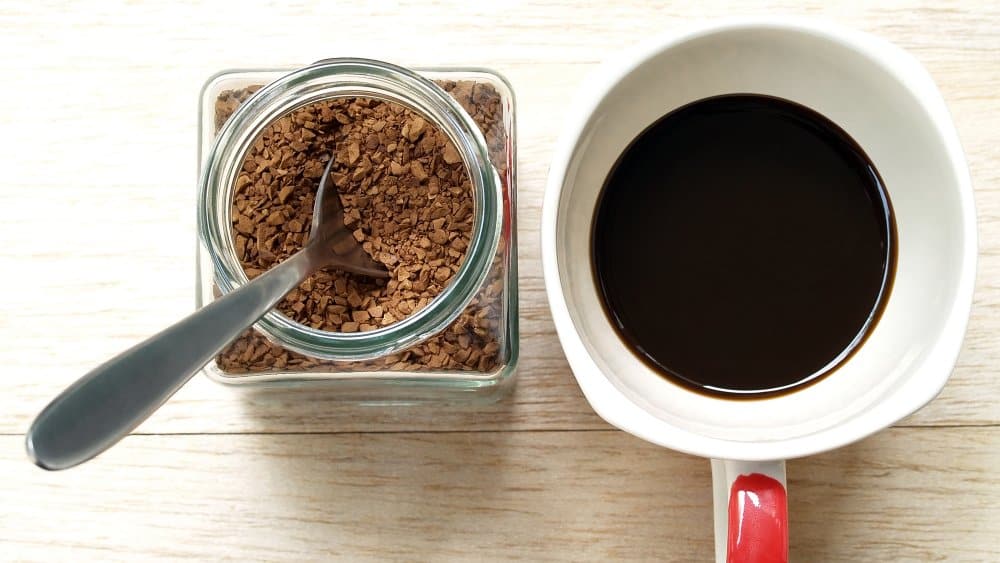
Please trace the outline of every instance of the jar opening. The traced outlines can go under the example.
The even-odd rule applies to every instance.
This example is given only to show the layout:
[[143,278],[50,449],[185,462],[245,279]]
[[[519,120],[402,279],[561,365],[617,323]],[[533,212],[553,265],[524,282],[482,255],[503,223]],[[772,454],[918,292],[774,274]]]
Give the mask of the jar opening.
[[267,126],[296,109],[335,98],[369,98],[401,105],[420,115],[449,138],[464,163],[471,187],[474,214],[470,242],[461,266],[441,292],[421,309],[390,325],[366,332],[342,333],[318,330],[299,323],[276,311],[271,311],[257,325],[261,332],[288,349],[318,358],[341,360],[360,360],[384,356],[417,344],[447,327],[473,298],[487,277],[499,244],[502,218],[502,187],[498,174],[490,162],[486,143],[478,126],[453,98],[434,83],[410,71],[382,62],[358,59],[329,59],[293,72],[260,89],[235,112],[223,127],[209,153],[200,179],[199,228],[215,267],[217,284],[224,294],[247,282],[247,278],[237,257],[231,233],[232,223],[231,206],[236,179],[250,148]]

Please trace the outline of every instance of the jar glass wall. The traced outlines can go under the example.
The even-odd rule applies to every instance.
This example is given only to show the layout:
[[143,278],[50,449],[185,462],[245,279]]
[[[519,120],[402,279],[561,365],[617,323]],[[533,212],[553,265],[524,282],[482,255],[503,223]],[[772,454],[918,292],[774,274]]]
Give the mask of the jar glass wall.
[[375,61],[336,59],[293,71],[278,69],[225,71],[209,79],[201,96],[199,154],[201,186],[199,195],[198,306],[246,282],[247,277],[234,255],[231,206],[235,178],[248,148],[267,124],[297,108],[331,98],[358,97],[388,101],[410,108],[447,135],[463,158],[475,200],[475,222],[468,250],[455,276],[430,303],[404,320],[370,332],[346,334],[313,329],[274,311],[239,339],[204,369],[215,380],[235,385],[296,384],[336,385],[345,398],[402,401],[441,398],[497,399],[510,387],[518,353],[515,191],[514,101],[510,87],[502,77],[486,69],[427,69],[414,73]]

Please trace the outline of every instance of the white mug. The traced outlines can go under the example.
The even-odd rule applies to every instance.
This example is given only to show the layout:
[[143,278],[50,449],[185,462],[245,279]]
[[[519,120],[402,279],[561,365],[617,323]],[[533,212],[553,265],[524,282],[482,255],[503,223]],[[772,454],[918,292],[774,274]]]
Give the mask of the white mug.
[[[784,461],[844,446],[887,427],[929,402],[943,388],[958,355],[971,307],[977,248],[973,195],[965,159],[945,104],[930,76],[914,58],[882,39],[826,23],[796,19],[734,19],[667,35],[620,55],[589,79],[569,112],[568,124],[557,145],[545,195],[542,224],[543,265],[548,296],[558,334],[578,383],[595,411],[613,425],[655,444],[714,460],[716,561],[786,561],[788,540]],[[834,373],[812,385],[776,397],[735,401],[699,394],[663,378],[632,354],[607,319],[592,275],[590,231],[597,198],[608,173],[625,148],[645,128],[670,111],[697,100],[731,92],[777,96],[812,108],[838,124],[861,145],[883,178],[893,204],[899,239],[895,281],[880,321],[858,351]]]

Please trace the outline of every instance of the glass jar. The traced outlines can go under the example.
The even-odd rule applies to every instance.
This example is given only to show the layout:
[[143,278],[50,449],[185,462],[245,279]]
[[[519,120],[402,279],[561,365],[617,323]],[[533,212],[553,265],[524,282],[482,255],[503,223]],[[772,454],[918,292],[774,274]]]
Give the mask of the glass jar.
[[[369,332],[339,333],[309,328],[274,309],[204,369],[216,381],[233,385],[316,384],[338,387],[346,399],[403,402],[428,399],[463,399],[496,400],[511,388],[518,355],[517,273],[516,269],[514,99],[510,85],[497,73],[484,69],[426,69],[415,72],[382,62],[359,59],[328,59],[300,69],[230,70],[211,77],[202,90],[200,110],[197,281],[198,307],[248,282],[234,245],[232,204],[236,181],[248,151],[265,127],[296,109],[334,98],[367,98],[399,104],[420,115],[446,135],[460,154],[471,184],[474,204],[472,234],[462,263],[446,287],[423,308],[396,322]],[[498,112],[474,112],[477,99],[499,100]]]

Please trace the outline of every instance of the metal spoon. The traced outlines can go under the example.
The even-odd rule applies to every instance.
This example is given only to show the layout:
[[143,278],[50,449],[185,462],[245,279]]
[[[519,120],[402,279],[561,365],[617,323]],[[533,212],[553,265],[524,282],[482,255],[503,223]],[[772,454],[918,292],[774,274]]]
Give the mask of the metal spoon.
[[122,353],[83,376],[53,400],[36,418],[25,437],[28,456],[40,467],[51,470],[65,469],[91,459],[119,441],[153,413],[213,357],[247,328],[264,315],[311,273],[328,266],[354,273],[380,278],[390,277],[385,267],[369,257],[344,224],[344,214],[337,189],[330,186],[331,155],[316,195],[310,236],[305,247],[275,267],[156,335]]

